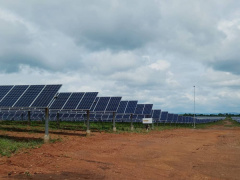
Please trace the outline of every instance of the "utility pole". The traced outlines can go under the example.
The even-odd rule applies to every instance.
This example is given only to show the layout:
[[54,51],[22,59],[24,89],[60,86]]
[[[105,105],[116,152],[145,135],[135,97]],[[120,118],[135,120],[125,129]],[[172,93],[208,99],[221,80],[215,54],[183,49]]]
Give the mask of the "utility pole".
[[194,88],[194,130],[196,128],[195,125],[195,85],[193,86]]

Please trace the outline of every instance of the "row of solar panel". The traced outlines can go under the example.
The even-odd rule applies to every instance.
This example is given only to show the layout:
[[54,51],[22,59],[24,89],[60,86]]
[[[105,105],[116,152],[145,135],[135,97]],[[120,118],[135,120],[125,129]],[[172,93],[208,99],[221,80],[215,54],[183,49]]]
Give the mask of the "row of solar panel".
[[240,117],[232,117],[232,121],[233,120],[237,122],[240,123]]
[[79,109],[84,110],[89,110],[92,106],[95,99],[98,93],[99,92],[81,92],[77,93],[59,93],[55,98],[53,102],[50,106],[49,108],[51,109],[68,110],[75,110]]
[[[153,118],[154,122],[157,123],[192,123],[194,119],[192,118],[194,117],[182,116],[176,116],[176,114],[170,114],[169,118],[165,118],[166,116],[162,118]],[[50,120],[54,121],[58,118],[65,121],[81,121],[86,120],[86,114],[68,113],[59,113],[58,117],[57,118],[57,113],[51,113],[49,117]],[[28,113],[26,112],[0,112],[0,119],[5,120],[27,120],[28,118]],[[124,115],[116,114],[115,118],[117,122],[130,122],[132,117],[133,122],[141,122],[144,117],[145,119],[146,115]],[[93,121],[112,121],[113,119],[113,114],[105,113],[101,113],[97,114],[90,114],[90,120]],[[197,124],[201,123],[205,123],[217,121],[223,119],[221,118],[205,118],[203,119],[197,118],[195,119]],[[30,115],[32,120],[42,120],[45,118],[45,114],[42,112],[35,112],[31,114]],[[152,117],[155,115],[153,114],[150,116],[146,116],[148,117]],[[162,112],[166,114],[168,112]]]
[[42,107],[40,108],[49,107],[50,109],[67,110],[90,110],[93,112],[116,112],[124,114],[150,114],[152,109],[153,104],[141,104],[137,105],[137,101],[121,101],[121,97],[97,97],[98,92],[89,92],[57,93],[61,86],[62,85],[19,85],[13,86],[0,86],[0,108],[7,107],[15,108],[32,107]]
[[58,91],[60,89],[61,85],[19,85],[13,86],[0,86],[0,107],[48,107],[48,106]]

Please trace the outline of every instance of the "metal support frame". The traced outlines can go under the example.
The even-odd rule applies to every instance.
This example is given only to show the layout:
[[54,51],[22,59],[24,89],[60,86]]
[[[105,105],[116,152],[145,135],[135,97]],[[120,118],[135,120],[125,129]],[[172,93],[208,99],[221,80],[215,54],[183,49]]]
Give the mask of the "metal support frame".
[[49,108],[45,108],[45,129],[44,142],[47,143],[48,143],[50,138],[49,135]]
[[194,130],[196,128],[195,123],[195,85],[193,86],[194,88]]
[[31,123],[31,113],[32,112],[28,111],[28,124],[30,127]]
[[116,132],[116,128],[115,117],[116,113],[114,111],[113,114],[113,131]]
[[90,111],[89,110],[85,111],[87,112],[87,128],[86,135],[89,136],[90,136],[90,132],[91,134],[90,129]]
[[57,112],[57,128],[61,127],[60,126],[60,125],[59,112]]
[[154,119],[152,119],[152,131],[154,128]]

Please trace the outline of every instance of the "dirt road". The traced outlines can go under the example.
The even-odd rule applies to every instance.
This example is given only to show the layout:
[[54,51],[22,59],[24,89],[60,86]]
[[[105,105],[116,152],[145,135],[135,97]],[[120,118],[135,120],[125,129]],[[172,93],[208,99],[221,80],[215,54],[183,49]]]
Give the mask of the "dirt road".
[[[44,144],[41,148],[28,150],[19,153],[9,158],[4,157],[0,157],[0,179],[55,179],[59,180],[86,179],[181,179],[240,179],[240,128],[233,128],[228,125],[216,126],[206,129],[199,130],[189,129],[180,129],[160,131],[152,131],[147,134],[130,134],[132,133],[120,134],[97,133],[90,137],[85,137],[74,134],[70,135],[61,135],[62,141],[50,144]],[[41,137],[43,134],[13,133],[9,132],[8,135],[21,136],[30,136]]]

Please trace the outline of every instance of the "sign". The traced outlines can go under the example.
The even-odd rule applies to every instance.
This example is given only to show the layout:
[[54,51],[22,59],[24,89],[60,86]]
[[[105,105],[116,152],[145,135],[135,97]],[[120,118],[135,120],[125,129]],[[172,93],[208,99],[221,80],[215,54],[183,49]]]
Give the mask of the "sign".
[[143,118],[142,120],[143,124],[152,124],[152,118]]

